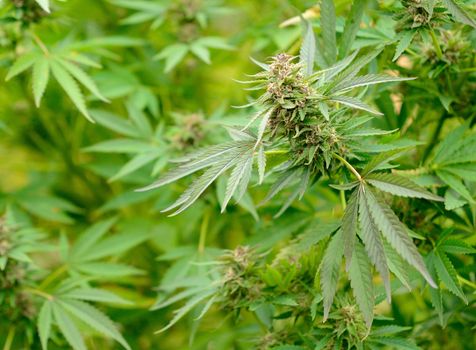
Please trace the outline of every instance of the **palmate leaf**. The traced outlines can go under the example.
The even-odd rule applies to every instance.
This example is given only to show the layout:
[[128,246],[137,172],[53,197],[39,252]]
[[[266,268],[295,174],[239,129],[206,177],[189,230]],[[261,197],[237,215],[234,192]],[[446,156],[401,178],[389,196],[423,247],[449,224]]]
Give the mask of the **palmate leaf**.
[[33,94],[36,106],[39,107],[50,77],[50,72],[73,102],[77,109],[88,119],[93,122],[92,118],[90,117],[85,103],[83,94],[78,86],[78,82],[82,84],[101,100],[107,101],[101,94],[93,80],[87,74],[74,64],[62,59],[60,55],[52,54],[48,56],[37,53],[32,55],[28,55],[24,58],[19,58],[9,71],[7,78],[8,80],[32,66],[33,66],[32,79]]
[[33,93],[36,106],[39,106],[44,93],[50,79],[50,72],[64,90],[78,110],[91,121],[80,85],[87,89],[96,97],[105,102],[109,102],[102,94],[94,81],[79,65],[83,65],[98,68],[102,67],[96,61],[79,51],[86,51],[97,56],[106,55],[113,55],[110,51],[106,50],[107,47],[128,46],[135,46],[143,44],[140,40],[124,37],[106,37],[96,39],[70,43],[67,39],[52,46],[41,44],[18,58],[9,69],[6,78],[8,80],[32,67],[32,81]]
[[343,235],[341,229],[331,238],[321,263],[320,270],[320,282],[323,298],[324,308],[323,321],[327,320],[333,301],[336,292],[339,279],[339,272],[344,251],[343,248]]
[[349,276],[353,292],[360,310],[362,313],[367,327],[370,328],[373,320],[374,296],[373,290],[371,266],[364,249],[360,243],[357,241],[354,247],[354,252],[352,260],[350,264],[349,272]]
[[392,210],[369,186],[365,186],[364,190],[366,201],[372,217],[376,225],[395,250],[409,263],[418,270],[421,274],[432,287],[436,289],[436,285],[429,273],[416,247],[408,235],[407,230]]
[[148,186],[139,190],[140,191],[144,191],[154,189],[173,182],[205,168],[213,165],[224,158],[235,157],[241,152],[241,149],[250,145],[250,141],[233,141],[200,149],[179,159],[175,160],[176,163],[184,163],[172,169],[160,177],[159,180]]
[[154,189],[177,180],[188,175],[203,169],[208,168],[200,177],[196,179],[178,199],[170,206],[163,211],[168,211],[180,207],[171,215],[176,215],[186,209],[195,202],[198,198],[217,178],[229,169],[234,168],[232,172],[232,176],[229,180],[222,209],[224,210],[231,197],[236,194],[239,199],[244,193],[249,181],[256,148],[256,139],[249,136],[250,135],[242,132],[239,137],[245,138],[245,140],[239,140],[199,150],[179,160],[183,164],[165,174],[156,182],[151,185],[141,189],[139,191]]
[[[64,337],[74,350],[83,350],[87,349],[82,335],[74,321],[79,320],[106,336],[118,341],[125,349],[130,349],[129,345],[119,332],[116,327],[107,316],[91,305],[84,302],[66,297],[67,294],[58,294],[51,300],[45,301],[41,309],[38,321],[38,328],[43,349],[47,349],[47,343],[51,333],[52,319],[54,318],[56,326],[59,328]],[[80,295],[80,289],[76,292]],[[72,292],[68,293],[73,296]]]

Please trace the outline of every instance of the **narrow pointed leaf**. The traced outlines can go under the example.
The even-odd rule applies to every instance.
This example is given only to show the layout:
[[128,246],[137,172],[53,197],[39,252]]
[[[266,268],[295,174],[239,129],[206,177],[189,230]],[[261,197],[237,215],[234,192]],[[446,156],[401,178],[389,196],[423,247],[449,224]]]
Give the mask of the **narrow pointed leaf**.
[[58,59],[57,61],[80,83],[90,91],[94,95],[101,100],[105,102],[110,102],[106,97],[105,98],[99,90],[96,84],[91,77],[84,72],[80,67],[66,60],[62,59]]
[[42,56],[37,52],[33,52],[33,53],[24,54],[17,59],[10,68],[5,79],[7,81],[19,74],[20,74],[31,67],[37,60],[37,59]]
[[52,304],[54,318],[60,330],[64,337],[74,350],[87,350],[86,346],[80,332],[76,326],[73,321],[63,308],[62,308],[56,303]]
[[321,5],[321,30],[322,34],[324,51],[324,55],[328,64],[331,65],[335,62],[337,54],[336,35],[336,16],[334,2],[333,0],[322,0]]
[[373,290],[371,265],[364,249],[360,243],[356,242],[352,261],[350,265],[349,274],[352,289],[358,305],[363,315],[367,327],[370,328],[373,320],[374,297]]
[[[393,273],[407,290],[411,292],[412,288],[409,276],[409,267],[407,263],[403,259],[395,250],[386,240],[382,240],[389,270]],[[430,289],[433,290],[433,288]]]
[[323,296],[324,308],[323,322],[328,318],[329,314],[337,288],[339,277],[339,272],[342,260],[343,252],[343,237],[342,232],[340,229],[332,238],[327,248],[320,267],[320,284]]
[[467,304],[469,303],[458,281],[457,277],[457,273],[453,265],[446,254],[444,252],[438,251],[434,256],[434,266],[440,280],[444,283],[448,290],[457,296]]
[[92,122],[94,122],[90,116],[87,110],[83,95],[77,83],[69,73],[57,62],[51,61],[50,65],[52,73],[55,78],[73,102],[76,107],[86,118]]
[[38,328],[38,332],[40,339],[41,345],[43,350],[46,350],[49,337],[50,337],[52,320],[52,311],[51,302],[47,301],[43,303],[43,304],[40,310],[37,323]]
[[316,45],[316,41],[312,25],[309,21],[303,20],[303,27],[304,25],[303,34],[303,41],[300,50],[300,62],[302,65],[302,71],[304,76],[310,76],[313,72],[315,57]]
[[360,190],[356,189],[351,195],[344,213],[342,220],[342,231],[344,243],[344,254],[346,262],[346,269],[349,269],[354,249],[355,239],[357,230],[358,222],[358,210],[360,199]]
[[371,261],[374,265],[382,278],[389,304],[391,300],[391,292],[389,268],[388,268],[384,245],[379,231],[372,218],[364,194],[359,197],[360,203],[359,208],[360,230],[360,236],[364,244],[365,249]]
[[444,201],[443,198],[433,194],[412,181],[405,177],[393,174],[381,173],[377,174],[375,173],[366,177],[366,181],[380,190],[399,196],[415,198],[422,198],[430,200],[440,201]]
[[364,111],[377,115],[382,115],[382,113],[376,110],[365,103],[355,98],[346,96],[333,96],[328,100],[332,102],[337,102],[342,104],[353,109],[363,110]]
[[402,54],[410,45],[416,33],[416,31],[405,31],[400,37],[398,43],[396,47],[396,51],[392,60],[395,61],[399,58]]
[[257,156],[257,160],[259,179],[259,184],[262,184],[264,180],[266,165],[266,157],[263,144],[258,149]]
[[224,212],[229,201],[237,189],[239,184],[241,180],[245,175],[246,171],[250,170],[250,165],[253,161],[253,151],[243,154],[237,162],[228,180],[224,199],[222,203],[221,211]]
[[398,77],[389,75],[381,74],[369,74],[355,77],[351,79],[347,79],[333,87],[330,91],[332,93],[344,92],[350,90],[354,88],[372,85],[385,83],[392,82],[398,82],[412,80],[416,78],[402,77]]
[[38,108],[40,105],[41,99],[44,93],[49,80],[49,60],[46,56],[42,56],[34,63],[32,71],[32,85],[35,104]]
[[339,53],[340,57],[344,57],[350,52],[351,48],[359,29],[364,11],[367,4],[368,0],[354,0],[352,3],[351,11],[345,23],[344,30],[341,40]]

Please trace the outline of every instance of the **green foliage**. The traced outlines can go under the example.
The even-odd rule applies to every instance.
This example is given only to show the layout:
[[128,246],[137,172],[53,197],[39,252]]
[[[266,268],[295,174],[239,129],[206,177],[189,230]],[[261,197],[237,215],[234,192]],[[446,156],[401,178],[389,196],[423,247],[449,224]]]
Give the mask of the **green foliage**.
[[475,105],[476,22],[474,1],[432,0],[349,1],[131,0],[8,0],[0,1],[0,73],[5,81],[0,90],[0,145],[0,346],[4,349],[279,349],[283,350],[378,349],[475,349],[476,158]]

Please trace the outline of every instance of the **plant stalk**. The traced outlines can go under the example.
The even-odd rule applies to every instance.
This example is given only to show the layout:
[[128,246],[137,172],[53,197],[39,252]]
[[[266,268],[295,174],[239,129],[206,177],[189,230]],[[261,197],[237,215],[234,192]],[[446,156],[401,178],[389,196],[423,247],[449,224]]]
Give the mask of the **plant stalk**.
[[354,167],[346,160],[342,157],[337,154],[334,154],[334,156],[342,162],[354,175],[358,180],[360,182],[362,182],[362,177]]

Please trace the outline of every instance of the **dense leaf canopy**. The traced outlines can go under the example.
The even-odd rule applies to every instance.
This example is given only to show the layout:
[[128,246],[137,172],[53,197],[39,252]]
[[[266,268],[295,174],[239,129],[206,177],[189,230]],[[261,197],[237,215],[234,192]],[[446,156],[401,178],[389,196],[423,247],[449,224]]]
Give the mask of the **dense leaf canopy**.
[[476,201],[476,28],[474,0],[387,0],[251,1],[241,0],[0,0],[0,134],[0,346],[4,349],[273,349],[277,350],[366,349],[476,349]]

